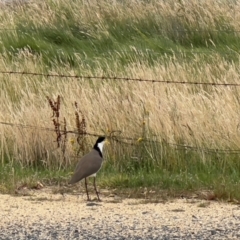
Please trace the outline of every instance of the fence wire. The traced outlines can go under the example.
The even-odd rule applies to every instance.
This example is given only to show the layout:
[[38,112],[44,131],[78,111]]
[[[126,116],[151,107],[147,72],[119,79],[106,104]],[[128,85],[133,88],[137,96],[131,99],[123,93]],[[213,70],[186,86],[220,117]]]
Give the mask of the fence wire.
[[[90,76],[76,75],[54,74],[47,74],[32,72],[5,71],[1,71],[0,74],[6,74],[10,75],[15,74],[19,75],[42,76],[48,78],[52,77],[55,78],[63,78],[67,79],[69,78],[82,79],[86,79],[93,80],[91,79],[102,80],[115,80],[143,82],[157,83],[170,84],[178,84],[201,85],[217,86],[230,87],[239,87],[240,83],[225,83],[203,82],[197,82],[177,81],[161,80],[153,79],[131,78],[127,77],[109,76]],[[240,149],[231,150],[231,149],[206,148],[197,147],[197,146],[184,145],[173,143],[168,142],[163,140],[164,141],[159,141],[147,139],[142,139],[142,142],[148,143],[165,144],[172,146],[179,150],[186,150],[188,149],[193,151],[212,152],[216,153],[217,152],[235,154],[240,154]],[[108,137],[119,143],[131,145],[136,145],[138,141],[138,138],[127,137],[119,136],[112,136]],[[14,127],[26,128],[39,129],[39,130],[55,132],[55,129],[43,127],[38,127],[29,125],[19,124],[7,122],[0,122],[0,124],[9,126]],[[97,133],[91,133],[87,132],[82,135],[94,136],[97,137],[101,135]],[[65,133],[74,134],[78,134],[78,132],[73,130],[65,131]],[[118,132],[121,133],[121,131]]]
[[[240,149],[230,149],[208,148],[204,148],[196,146],[187,145],[179,144],[168,142],[164,140],[161,141],[153,140],[146,138],[142,138],[140,143],[152,143],[161,145],[165,144],[170,146],[175,147],[176,150],[189,150],[197,152],[214,153],[219,153],[236,154],[240,154]],[[119,136],[122,132],[118,130],[119,131],[115,131],[107,137],[112,140],[120,144],[133,145],[135,145],[140,144],[139,139],[140,138],[136,138],[125,136]],[[6,122],[0,122],[1,125],[6,125],[11,127],[24,128],[28,128],[36,130],[36,129],[44,131],[55,132],[56,130],[52,128],[42,127],[38,127],[31,125],[20,124],[16,123]],[[99,137],[103,135],[104,134],[102,134],[86,132],[81,135],[84,136],[90,136]],[[65,131],[61,130],[59,131],[65,134],[74,134],[79,135],[78,131],[73,130]],[[114,132],[118,133],[118,136],[114,135]]]
[[124,81],[145,82],[154,83],[170,84],[195,85],[215,86],[232,87],[239,87],[240,83],[225,83],[205,82],[194,82],[184,81],[176,80],[178,81],[168,80],[151,79],[135,78],[128,77],[112,76],[93,76],[75,75],[55,74],[48,74],[32,72],[5,71],[0,71],[0,74],[15,75],[23,75],[36,76],[40,76],[48,78],[62,78],[69,79],[67,78],[79,79],[83,79],[105,81],[107,80]]

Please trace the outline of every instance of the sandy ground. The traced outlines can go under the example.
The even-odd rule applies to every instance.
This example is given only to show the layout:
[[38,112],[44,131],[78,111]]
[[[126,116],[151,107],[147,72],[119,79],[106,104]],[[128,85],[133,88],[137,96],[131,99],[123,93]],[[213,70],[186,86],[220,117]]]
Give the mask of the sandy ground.
[[142,199],[122,199],[115,196],[110,197],[102,196],[102,202],[87,202],[85,194],[79,196],[67,194],[64,196],[60,194],[54,194],[50,191],[42,190],[32,191],[29,196],[20,196],[0,195],[0,239],[202,239],[240,239],[240,206],[221,202],[211,201],[212,202],[194,199],[179,199],[169,200],[164,203],[151,203]]

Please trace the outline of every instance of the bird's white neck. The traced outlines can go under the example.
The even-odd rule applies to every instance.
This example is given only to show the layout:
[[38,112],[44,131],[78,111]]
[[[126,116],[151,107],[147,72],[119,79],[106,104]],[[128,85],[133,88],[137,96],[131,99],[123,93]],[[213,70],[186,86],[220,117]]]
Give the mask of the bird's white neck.
[[105,142],[105,141],[102,142],[97,144],[97,145],[100,150],[102,154],[103,151],[103,146]]

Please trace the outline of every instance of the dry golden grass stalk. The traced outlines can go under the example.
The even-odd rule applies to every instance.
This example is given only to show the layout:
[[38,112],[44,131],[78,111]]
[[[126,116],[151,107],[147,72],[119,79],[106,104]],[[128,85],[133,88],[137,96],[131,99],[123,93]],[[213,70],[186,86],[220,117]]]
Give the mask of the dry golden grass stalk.
[[[84,116],[82,112],[79,108],[77,103],[76,100],[74,104],[76,109],[75,111],[76,121],[77,132],[78,131],[77,141],[79,145],[79,149],[77,155],[81,152],[79,151],[84,151],[85,149],[85,143],[84,145],[86,134],[86,121]],[[80,112],[82,120],[80,122],[79,114]]]
[[61,148],[64,158],[65,161],[66,144],[67,144],[67,124],[66,119],[64,116],[63,125],[63,129],[62,134],[64,137],[61,144]]
[[[55,132],[57,136],[56,143],[57,141],[57,146],[60,147],[62,133],[61,132],[59,119],[60,115],[60,98],[59,94],[56,101],[53,101],[48,97],[47,96],[48,102],[53,112],[53,116],[52,114],[53,120],[51,121],[53,121]],[[67,122],[64,122],[64,127],[66,127],[65,123]]]

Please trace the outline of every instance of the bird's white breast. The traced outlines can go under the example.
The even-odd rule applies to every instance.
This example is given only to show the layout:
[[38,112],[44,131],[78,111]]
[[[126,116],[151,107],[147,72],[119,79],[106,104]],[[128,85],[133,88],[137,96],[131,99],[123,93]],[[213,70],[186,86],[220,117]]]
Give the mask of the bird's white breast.
[[96,173],[93,174],[88,177],[96,177]]

